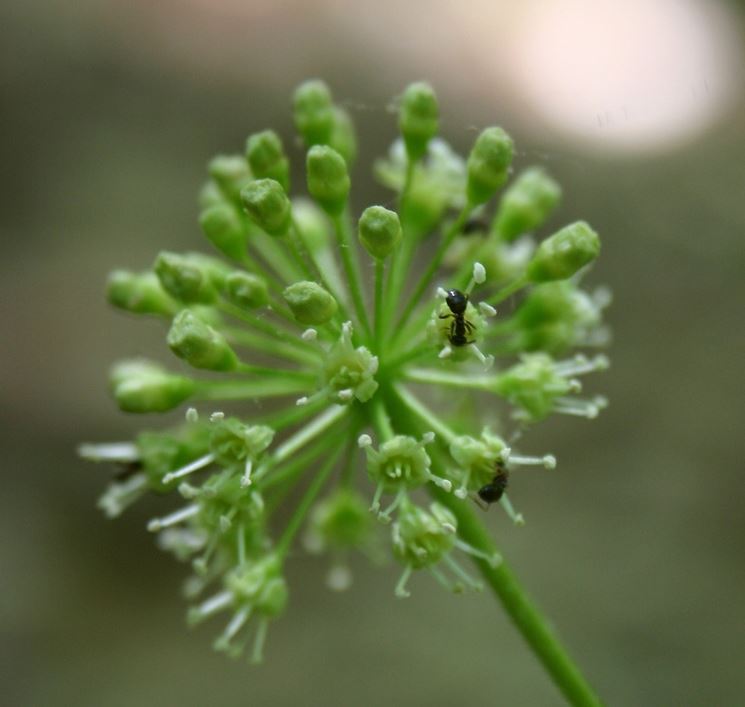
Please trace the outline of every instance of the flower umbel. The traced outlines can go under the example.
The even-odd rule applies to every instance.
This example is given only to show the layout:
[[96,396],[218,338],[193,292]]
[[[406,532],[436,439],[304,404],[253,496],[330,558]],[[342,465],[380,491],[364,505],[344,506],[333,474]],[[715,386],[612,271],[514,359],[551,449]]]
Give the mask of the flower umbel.
[[[606,356],[569,351],[601,345],[608,339],[601,312],[610,299],[605,291],[585,292],[580,283],[600,249],[598,235],[582,220],[539,237],[562,193],[554,180],[540,168],[530,167],[510,183],[514,143],[501,127],[486,127],[464,159],[437,136],[440,108],[429,84],[411,84],[399,101],[399,139],[375,171],[397,194],[397,207],[371,205],[354,218],[349,201],[356,140],[351,120],[322,81],[301,84],[294,96],[294,121],[305,149],[308,199],[290,193],[290,159],[278,134],[268,129],[248,136],[245,153],[214,158],[202,193],[199,223],[217,255],[159,253],[151,271],[115,271],[108,282],[108,301],[124,311],[163,318],[165,346],[181,361],[175,372],[141,359],[117,364],[110,375],[113,395],[124,412],[165,412],[189,403],[185,423],[172,429],[144,432],[131,442],[81,445],[81,456],[121,467],[99,503],[108,516],[116,516],[148,491],[180,499],[148,525],[163,547],[191,565],[189,622],[200,622],[224,611],[231,615],[214,647],[239,655],[253,630],[252,660],[260,660],[269,622],[282,614],[290,593],[283,571],[300,529],[310,550],[331,553],[330,587],[342,590],[351,582],[347,558],[353,550],[375,555],[376,534],[387,537],[390,553],[403,567],[395,596],[409,596],[409,578],[423,568],[451,592],[482,588],[453,557],[456,550],[469,555],[491,585],[504,565],[492,545],[474,530],[473,503],[488,486],[513,522],[524,523],[504,492],[510,472],[510,496],[520,494],[520,466],[555,467],[554,455],[526,456],[512,449],[532,425],[554,413],[593,418],[606,405],[601,396],[580,397],[580,376],[608,367]],[[475,393],[491,397],[488,420],[461,414],[457,402]],[[233,418],[215,410],[220,401],[243,401],[245,407]],[[508,187],[490,219],[489,203],[504,184]],[[275,511],[299,496],[291,513]]]

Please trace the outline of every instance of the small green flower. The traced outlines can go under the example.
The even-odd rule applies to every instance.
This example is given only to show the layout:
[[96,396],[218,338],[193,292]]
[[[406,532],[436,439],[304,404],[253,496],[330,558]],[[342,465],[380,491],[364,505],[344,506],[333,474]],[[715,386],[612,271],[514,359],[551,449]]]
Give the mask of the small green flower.
[[[466,160],[438,136],[439,106],[431,85],[417,82],[405,89],[399,104],[399,135],[385,158],[375,162],[375,174],[395,195],[395,205],[373,205],[352,214],[350,168],[358,149],[351,115],[334,101],[326,83],[312,79],[295,90],[293,120],[307,152],[304,170],[310,199],[290,193],[289,137],[267,130],[249,135],[244,154],[215,157],[199,197],[201,230],[217,254],[160,252],[151,271],[115,270],[107,284],[107,298],[116,308],[170,322],[164,342],[194,372],[194,378],[143,360],[123,361],[111,371],[111,391],[122,411],[141,413],[167,412],[189,401],[183,425],[140,432],[132,442],[81,445],[81,457],[115,465],[117,474],[98,502],[112,518],[149,492],[176,502],[147,525],[161,547],[191,568],[184,590],[193,605],[187,618],[194,624],[225,611],[230,617],[214,647],[231,655],[241,654],[253,630],[252,660],[260,660],[269,623],[283,613],[290,595],[284,569],[300,532],[308,549],[330,555],[328,585],[335,590],[350,586],[349,556],[358,551],[376,560],[381,540],[403,569],[394,594],[408,597],[407,582],[420,569],[454,593],[481,587],[453,557],[460,551],[473,558],[493,586],[510,576],[495,571],[501,560],[478,527],[470,506],[495,500],[516,524],[524,522],[507,497],[520,494],[520,466],[555,467],[554,455],[526,456],[515,451],[510,440],[527,438],[530,426],[556,412],[591,419],[606,404],[601,396],[580,397],[580,376],[607,368],[607,358],[571,350],[602,345],[610,338],[601,318],[610,298],[605,290],[586,291],[580,282],[599,253],[598,234],[582,220],[564,227],[535,245],[561,194],[557,183],[539,168],[530,168],[508,185],[497,207],[489,203],[510,176],[514,143],[501,127],[489,127],[480,134]],[[231,417],[220,411],[218,400],[233,404]]]

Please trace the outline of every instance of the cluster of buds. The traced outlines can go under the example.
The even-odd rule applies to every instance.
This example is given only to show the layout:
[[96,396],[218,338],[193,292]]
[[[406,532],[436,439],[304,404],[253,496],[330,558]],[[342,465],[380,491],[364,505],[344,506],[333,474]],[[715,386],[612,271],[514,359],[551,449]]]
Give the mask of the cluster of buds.
[[[289,156],[279,135],[269,129],[248,136],[244,153],[217,157],[209,163],[209,179],[201,193],[199,224],[218,254],[160,252],[148,271],[113,271],[108,284],[108,302],[124,311],[160,318],[166,325],[165,344],[182,363],[177,371],[141,358],[118,363],[111,372],[111,391],[122,411],[157,414],[188,405],[184,423],[172,429],[144,432],[131,442],[81,445],[81,456],[119,467],[99,505],[112,518],[148,492],[182,499],[148,526],[162,546],[193,568],[185,584],[191,623],[225,612],[231,614],[215,648],[240,655],[253,631],[252,659],[260,660],[269,621],[282,613],[289,596],[283,570],[301,529],[307,550],[331,554],[330,587],[343,590],[352,582],[346,558],[355,550],[377,558],[385,544],[404,569],[394,594],[404,598],[411,574],[424,568],[452,592],[480,587],[453,556],[455,550],[494,566],[501,561],[459,538],[457,504],[499,502],[514,523],[524,522],[506,492],[508,475],[522,465],[556,466],[554,455],[526,456],[511,449],[528,427],[555,412],[594,418],[606,403],[601,397],[580,397],[580,376],[607,367],[607,358],[569,350],[599,346],[609,339],[601,315],[610,298],[606,291],[584,292],[579,282],[599,252],[598,234],[584,221],[573,222],[541,240],[537,236],[560,199],[560,188],[543,170],[531,166],[510,182],[489,219],[489,204],[512,174],[513,142],[503,129],[489,126],[480,133],[465,160],[438,136],[438,99],[427,83],[410,84],[398,101],[400,137],[374,168],[380,180],[398,193],[396,210],[373,204],[355,220],[349,206],[350,171],[357,153],[353,122],[322,81],[305,81],[294,93],[294,122],[304,149],[307,195],[293,196]],[[489,405],[491,430],[475,415],[451,414],[472,390],[502,402],[501,420]],[[245,401],[240,417],[225,417],[219,401]]]

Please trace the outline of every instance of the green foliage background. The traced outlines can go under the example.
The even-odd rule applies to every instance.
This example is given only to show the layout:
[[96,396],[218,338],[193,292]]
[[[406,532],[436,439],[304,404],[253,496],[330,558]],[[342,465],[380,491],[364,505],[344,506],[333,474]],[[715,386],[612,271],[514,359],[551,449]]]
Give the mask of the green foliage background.
[[[130,320],[106,308],[101,292],[108,268],[148,266],[158,249],[202,248],[195,199],[209,155],[241,146],[246,133],[269,126],[291,136],[289,97],[294,84],[309,75],[324,75],[337,96],[354,100],[362,151],[353,179],[356,208],[389,198],[364,169],[392,138],[396,122],[386,110],[390,97],[420,73],[405,64],[386,74],[334,34],[278,77],[261,72],[266,62],[247,27],[244,68],[223,74],[216,65],[183,65],[139,51],[137,28],[102,20],[102,7],[82,3],[69,7],[49,1],[35,4],[4,2],[0,14],[3,59],[0,65],[1,226],[0,303],[1,488],[0,497],[0,672],[5,705],[201,705],[558,704],[557,692],[488,596],[448,597],[433,582],[413,581],[411,601],[393,599],[395,572],[358,565],[353,590],[339,597],[323,589],[323,563],[300,555],[289,565],[292,600],[287,616],[273,626],[264,667],[253,669],[211,653],[209,628],[188,636],[177,591],[183,570],[156,549],[144,526],[158,503],[141,503],[117,522],[108,522],[94,508],[107,471],[78,462],[73,453],[78,440],[124,439],[141,421],[120,416],[106,394],[106,370],[114,357],[159,351],[168,360],[159,324]],[[523,151],[516,166],[543,161],[565,189],[565,201],[553,224],[585,217],[603,236],[603,254],[588,282],[611,284],[616,298],[608,316],[615,333],[611,370],[596,381],[612,404],[595,423],[553,419],[533,435],[534,446],[556,452],[561,465],[555,474],[525,473],[513,493],[529,523],[513,529],[499,512],[488,518],[494,533],[529,590],[557,626],[591,682],[610,704],[656,705],[738,704],[743,697],[743,488],[744,230],[745,106],[741,103],[707,135],[677,151],[654,157],[595,157],[522,135],[518,111],[496,115],[485,105],[458,105],[437,76],[427,76],[437,88],[446,117],[442,133],[462,150],[474,134],[460,126],[502,121]]]

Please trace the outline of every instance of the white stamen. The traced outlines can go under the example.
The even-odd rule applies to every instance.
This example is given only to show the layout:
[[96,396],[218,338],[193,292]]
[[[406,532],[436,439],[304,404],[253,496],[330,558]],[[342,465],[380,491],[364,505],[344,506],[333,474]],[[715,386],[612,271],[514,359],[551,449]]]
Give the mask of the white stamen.
[[168,473],[162,479],[163,484],[167,484],[176,479],[186,476],[207,466],[213,462],[215,457],[213,453],[208,453],[179,469]]
[[587,418],[588,419],[594,419],[598,415],[600,408],[595,401],[586,400],[575,398],[562,397],[556,399],[554,410],[558,413]]
[[193,407],[189,407],[186,412],[185,415],[186,422],[191,423],[196,423],[199,419],[199,415],[197,410]]
[[253,461],[251,458],[247,458],[245,464],[244,473],[242,477],[240,482],[242,487],[246,487],[250,486],[252,482],[251,478],[251,474],[253,466]]
[[80,457],[84,459],[96,462],[108,461],[123,462],[134,462],[139,460],[139,454],[136,444],[129,442],[116,442],[97,444],[85,443],[78,446],[77,452]]
[[499,553],[487,553],[479,549],[474,547],[456,537],[455,546],[464,552],[472,556],[485,560],[493,568],[495,568],[501,564],[503,560]]
[[486,302],[480,302],[478,305],[479,309],[483,315],[488,317],[492,317],[496,316],[497,312],[496,308]]
[[297,399],[296,402],[296,406],[304,406],[308,404],[309,400],[308,396],[304,396],[302,397]]
[[445,345],[437,356],[441,359],[444,359],[449,358],[452,354],[452,349],[449,345]]
[[152,532],[156,532],[160,530],[177,524],[195,515],[199,512],[199,507],[196,503],[178,510],[162,518],[152,519],[147,526],[148,531]]
[[567,378],[572,376],[581,375],[593,372],[607,369],[609,365],[609,361],[607,357],[601,354],[589,360],[585,355],[580,354],[572,359],[560,362],[555,365],[555,371],[560,375]]
[[224,591],[212,596],[197,607],[192,608],[189,612],[189,620],[193,623],[204,619],[228,607],[234,599],[232,593],[228,591]]
[[177,489],[180,495],[185,499],[190,500],[198,497],[200,493],[200,489],[192,485],[187,482],[182,482]]
[[450,523],[444,522],[446,523],[442,523],[442,527],[447,533],[451,534],[455,534],[456,532],[456,527]]
[[313,342],[317,340],[318,334],[317,330],[313,328],[307,328],[301,335],[301,339],[307,342]]
[[429,479],[436,485],[443,490],[449,493],[452,489],[452,483],[450,480],[443,478],[430,474]]
[[210,422],[215,422],[223,420],[225,416],[224,412],[220,411],[214,411],[210,416]]
[[402,574],[395,588],[394,593],[396,597],[401,598],[406,598],[410,597],[410,593],[406,589],[406,584],[412,572],[412,567],[408,564],[404,569]]
[[352,337],[351,336],[353,332],[353,325],[351,321],[347,321],[343,323],[342,328],[342,334],[348,337]]
[[422,444],[426,445],[434,441],[435,437],[435,433],[432,431],[427,431],[429,432],[425,432],[422,436]]
[[240,610],[234,615],[219,638],[215,641],[215,648],[219,650],[228,650],[230,641],[246,623],[250,617],[251,613],[251,609],[247,607]]
[[556,467],[556,456],[548,454],[541,457],[535,456],[509,455],[509,461],[511,464],[524,465],[531,466],[529,465],[543,466],[547,469],[552,469]]
[[509,499],[507,494],[503,494],[499,501],[500,504],[506,512],[515,525],[522,526],[525,522],[522,514],[516,512]]
[[354,395],[354,390],[347,388],[349,389],[344,389],[338,392],[337,395],[338,399],[344,402],[349,402],[353,399]]
[[443,288],[442,287],[438,287],[436,292],[436,296],[442,299],[446,299],[448,295],[447,291]]
[[379,360],[377,356],[372,356],[370,361],[369,368],[370,372],[374,375],[378,371],[379,365]]
[[137,474],[123,482],[111,484],[106,491],[97,502],[98,507],[102,509],[107,517],[112,518],[119,516],[125,509],[145,493],[147,486],[147,477],[143,474]]
[[490,369],[494,362],[494,355],[484,355],[481,351],[476,345],[472,343],[468,346],[473,355],[484,365],[485,369]]
[[472,276],[476,284],[482,284],[486,279],[486,270],[484,266],[479,262],[475,262],[473,266]]
[[373,442],[371,437],[367,434],[361,434],[358,438],[358,446],[361,448],[365,448],[371,446]]

